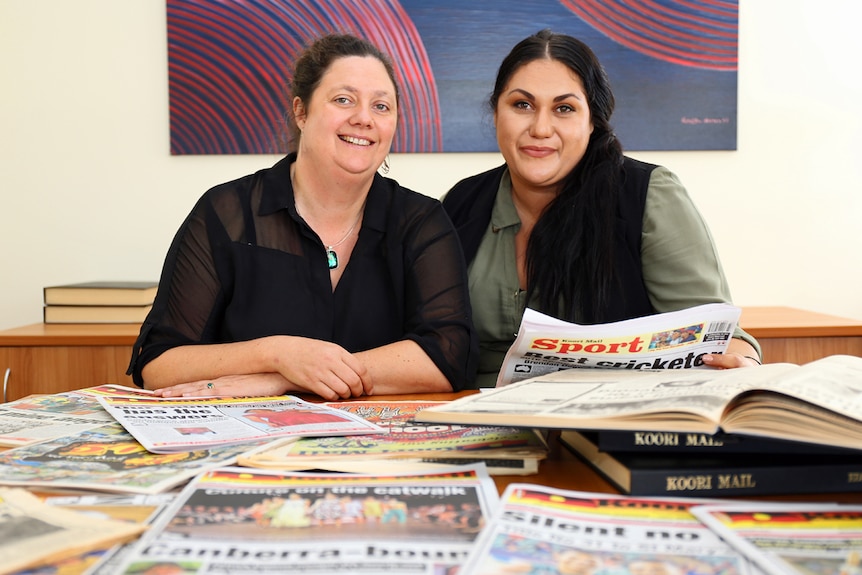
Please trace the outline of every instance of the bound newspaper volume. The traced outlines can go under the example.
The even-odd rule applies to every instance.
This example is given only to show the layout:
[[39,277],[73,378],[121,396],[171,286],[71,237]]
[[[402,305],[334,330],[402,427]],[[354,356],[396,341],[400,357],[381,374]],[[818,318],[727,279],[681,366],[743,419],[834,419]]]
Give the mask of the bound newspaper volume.
[[416,415],[419,421],[491,425],[500,424],[563,429],[604,429],[714,433],[719,431],[858,449],[862,444],[862,357],[837,355],[823,358],[802,366],[791,364],[767,364],[757,367],[728,370],[660,370],[644,372],[620,369],[569,369],[458,399],[442,406],[429,408]]
[[605,452],[598,448],[592,433],[566,430],[561,433],[560,441],[624,493],[632,495],[664,496],[739,497],[755,495],[862,492],[862,454],[840,455],[827,453],[799,455],[791,453],[686,454],[682,455],[622,453]]

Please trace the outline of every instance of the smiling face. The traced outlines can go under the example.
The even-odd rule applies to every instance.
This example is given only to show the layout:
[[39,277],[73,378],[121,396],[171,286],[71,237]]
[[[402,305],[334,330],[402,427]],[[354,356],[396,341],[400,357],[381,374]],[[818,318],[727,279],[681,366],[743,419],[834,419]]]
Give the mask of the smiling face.
[[593,128],[587,99],[581,79],[565,65],[555,60],[539,59],[525,64],[514,72],[500,94],[494,116],[499,148],[508,165],[515,189],[536,189],[559,188],[561,182],[574,168],[585,154]]
[[302,134],[298,151],[300,159],[308,159],[321,169],[338,169],[353,175],[373,175],[383,162],[390,149],[397,123],[397,101],[396,90],[382,62],[374,57],[349,56],[334,60],[323,75],[307,103],[296,97],[293,102],[295,120]]

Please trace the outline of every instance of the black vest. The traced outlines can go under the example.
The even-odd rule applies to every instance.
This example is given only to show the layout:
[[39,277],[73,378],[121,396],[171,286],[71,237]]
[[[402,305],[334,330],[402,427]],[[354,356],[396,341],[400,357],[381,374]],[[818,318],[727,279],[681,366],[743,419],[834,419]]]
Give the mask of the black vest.
[[[644,211],[648,187],[651,173],[657,166],[625,157],[624,163],[624,183],[619,192],[614,269],[616,280],[611,287],[609,309],[592,323],[606,323],[650,315],[654,313],[643,278],[640,254]],[[505,165],[460,181],[444,196],[443,205],[457,229],[467,263],[474,259],[491,218],[491,213],[502,176],[505,171]]]

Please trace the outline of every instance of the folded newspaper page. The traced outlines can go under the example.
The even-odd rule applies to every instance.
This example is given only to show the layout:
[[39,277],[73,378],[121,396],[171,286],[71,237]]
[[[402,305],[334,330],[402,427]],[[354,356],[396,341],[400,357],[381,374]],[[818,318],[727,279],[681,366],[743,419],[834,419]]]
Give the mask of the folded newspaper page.
[[752,575],[756,572],[745,557],[724,542],[691,514],[690,509],[698,499],[638,498],[555,489],[546,486],[514,483],[506,488],[496,512],[486,525],[458,575],[542,574],[653,574]]
[[264,443],[263,441],[247,444],[216,446],[210,448],[166,454],[157,454],[146,451],[118,422],[110,422],[98,428],[0,452],[0,485],[24,486],[41,490],[62,489],[78,489],[117,493],[157,494],[167,491],[185,483],[192,477],[204,470],[235,464],[239,455]]
[[769,575],[801,575],[820,574],[855,575],[862,573],[862,506],[858,505],[771,503],[722,503],[694,507],[691,512]]
[[213,470],[194,479],[140,541],[117,573],[133,574],[157,567],[187,574],[228,573],[235,575],[270,573],[383,574],[436,575],[450,573],[463,562],[486,520],[499,501],[496,487],[481,465],[446,469],[432,473],[383,476],[316,473],[283,473],[234,467]]
[[5,575],[27,568],[46,565],[67,557],[72,557],[90,549],[99,549],[135,538],[145,529],[144,525],[93,516],[49,505],[24,489],[0,488],[0,568],[0,574]]
[[79,395],[73,392],[28,397],[0,405],[0,446],[22,446],[98,427],[113,420],[96,400]]
[[289,437],[334,435],[338,436],[373,433],[386,433],[385,429],[354,414],[289,396],[247,398],[166,399],[152,399],[115,396],[98,396],[98,400],[115,419],[151,453],[170,453],[246,442]]
[[[44,499],[46,504],[92,516],[102,517],[143,526],[149,526],[174,498],[176,494],[135,495],[96,494],[49,496]],[[93,549],[73,557],[66,557],[58,561],[49,563],[40,570],[15,575],[115,575],[116,567],[126,551],[131,548],[132,541]]]
[[702,360],[704,354],[725,352],[739,320],[741,309],[728,304],[706,304],[687,309],[605,324],[583,325],[563,321],[530,309],[526,309],[516,338],[506,355],[496,383],[497,387],[568,368],[603,368],[637,370],[646,369],[679,369],[704,367]]

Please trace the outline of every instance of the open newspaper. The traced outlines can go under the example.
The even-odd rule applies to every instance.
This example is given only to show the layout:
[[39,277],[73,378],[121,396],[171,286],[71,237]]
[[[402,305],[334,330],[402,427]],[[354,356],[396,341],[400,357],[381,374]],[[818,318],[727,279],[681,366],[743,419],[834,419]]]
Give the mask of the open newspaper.
[[738,322],[741,309],[728,304],[706,304],[686,309],[605,324],[583,325],[563,321],[528,308],[524,313],[517,337],[505,357],[496,383],[498,387],[529,378],[569,368],[603,368],[637,370],[644,369],[679,369],[703,367],[702,357],[706,354],[725,352]]
[[166,399],[154,399],[117,396],[99,396],[98,400],[115,419],[151,453],[170,453],[226,445],[288,437],[385,433],[385,429],[354,414],[289,396],[248,398]]
[[859,575],[862,571],[862,506],[856,505],[772,503],[743,504],[723,503],[693,507],[692,513],[766,572],[772,575],[805,575],[816,574]]
[[563,490],[537,485],[515,483],[507,487],[496,512],[485,526],[459,575],[538,574],[578,573],[583,574],[656,574],[745,575],[757,573],[742,555],[724,542],[691,514],[690,509],[698,501],[663,498],[629,498],[611,495]]
[[385,476],[315,473],[287,474],[233,467],[214,470],[196,477],[182,492],[138,544],[117,573],[140,573],[157,566],[186,574],[227,573],[234,575],[269,573],[384,574],[435,575],[449,573],[464,561],[485,521],[500,500],[495,485],[481,465],[452,468],[432,473]]
[[645,372],[631,370],[579,369],[561,371],[460,398],[440,406],[429,407],[416,415],[419,421],[481,425],[507,425],[567,429],[604,429],[706,433],[727,432],[859,449],[862,442],[862,356],[834,355],[802,365],[778,363],[742,369],[720,370],[653,370]]

